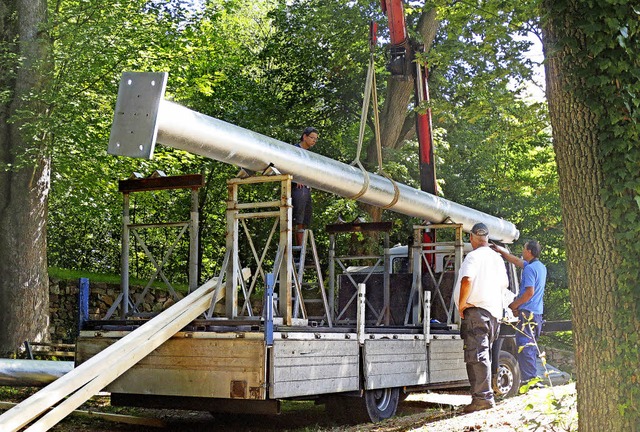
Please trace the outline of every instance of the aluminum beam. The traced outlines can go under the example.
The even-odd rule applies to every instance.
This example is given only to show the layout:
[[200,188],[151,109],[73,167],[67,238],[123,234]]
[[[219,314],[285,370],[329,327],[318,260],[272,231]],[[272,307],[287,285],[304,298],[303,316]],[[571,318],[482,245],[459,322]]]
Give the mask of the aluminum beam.
[[27,360],[21,359],[0,359],[0,386],[44,386],[54,381],[72,370],[74,366],[74,361]]
[[[122,156],[152,158],[156,141],[164,145],[256,171],[263,171],[271,164],[283,173],[292,174],[296,181],[324,191],[348,198],[357,196],[363,188],[367,177],[360,169],[208,116],[164,99],[164,92],[167,78],[167,73],[126,73],[122,75],[109,144],[109,153]],[[393,183],[385,177],[369,173],[369,187],[357,200],[371,205],[388,208],[393,211],[439,224],[447,219],[461,224],[467,233],[476,222],[483,222],[489,227],[490,239],[507,243],[517,240],[519,233],[515,225],[507,221],[399,183],[397,200],[392,206],[396,193]]]

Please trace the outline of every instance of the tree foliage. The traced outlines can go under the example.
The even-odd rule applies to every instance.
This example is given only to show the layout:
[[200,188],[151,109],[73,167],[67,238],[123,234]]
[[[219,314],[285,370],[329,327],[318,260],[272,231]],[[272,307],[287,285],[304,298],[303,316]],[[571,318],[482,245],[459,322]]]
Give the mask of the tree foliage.
[[[105,154],[118,81],[122,70],[164,70],[169,72],[167,96],[198,111],[287,142],[297,142],[301,129],[310,124],[320,129],[321,141],[313,150],[348,163],[354,158],[368,55],[368,24],[371,18],[381,22],[376,59],[381,112],[393,97],[393,87],[385,69],[387,32],[378,1],[299,0],[289,1],[209,0],[200,8],[191,7],[191,2],[147,1],[118,2],[107,8],[96,0],[50,2],[50,31],[54,47],[55,83],[48,95],[52,108],[47,129],[52,131],[54,172],[49,219],[49,258],[51,265],[97,271],[119,272],[121,195],[117,192],[117,181],[136,171],[146,175],[160,168],[168,174],[203,173],[207,182],[200,195],[202,260],[204,276],[212,275],[224,252],[224,214],[225,180],[235,174],[236,168],[159,146],[154,161],[136,161]],[[520,36],[536,27],[531,2],[511,4],[492,0],[479,5],[463,2],[407,2],[406,11],[410,34],[428,44],[426,60],[431,70],[430,80],[439,176],[445,197],[516,222],[525,238],[536,237],[546,246],[547,257],[562,268],[563,251],[555,175],[544,105],[525,103],[514,90],[530,76],[530,63],[522,54],[529,43]],[[418,172],[417,144],[412,139],[413,109],[420,109],[407,100],[398,102],[408,133],[384,150],[385,170],[404,183],[417,186]],[[352,220],[363,212],[351,200],[318,193],[315,202],[315,230],[338,219]],[[391,240],[404,243],[415,220],[388,211],[382,217],[397,224]],[[432,38],[415,30],[426,16],[439,26]],[[183,219],[177,205],[164,208],[168,219]],[[154,200],[139,198],[136,204],[142,218],[142,203],[154,213]],[[372,138],[371,123],[366,132],[366,141]]]

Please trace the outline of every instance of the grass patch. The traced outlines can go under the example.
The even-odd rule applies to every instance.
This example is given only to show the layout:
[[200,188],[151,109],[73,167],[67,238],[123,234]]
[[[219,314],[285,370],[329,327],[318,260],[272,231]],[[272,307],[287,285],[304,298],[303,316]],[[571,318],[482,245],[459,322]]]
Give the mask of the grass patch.
[[2,401],[18,403],[27,398],[36,392],[40,388],[32,387],[24,387],[4,386],[0,386],[0,400]]
[[[121,281],[120,275],[112,274],[105,274],[95,273],[79,270],[70,270],[53,267],[49,267],[49,276],[52,277],[64,280],[70,280],[82,278],[88,278],[92,282],[109,283],[119,285]],[[130,286],[146,286],[149,280],[134,278],[130,278],[129,282]],[[172,283],[173,288],[178,292],[183,293],[188,293],[188,284]],[[164,282],[155,280],[151,287],[163,290],[169,290]]]
[[306,411],[304,412],[314,411],[320,413],[324,413],[324,405],[317,404],[312,400],[281,400],[281,413],[289,413],[297,411]]

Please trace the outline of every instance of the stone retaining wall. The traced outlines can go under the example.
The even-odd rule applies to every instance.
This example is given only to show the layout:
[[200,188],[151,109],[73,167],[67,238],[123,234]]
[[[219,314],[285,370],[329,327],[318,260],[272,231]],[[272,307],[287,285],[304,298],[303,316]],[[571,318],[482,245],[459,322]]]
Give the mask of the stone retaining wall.
[[[49,330],[51,342],[60,343],[75,343],[78,333],[79,312],[78,303],[79,291],[78,280],[62,280],[55,278],[50,278],[49,286],[50,290],[50,326]],[[121,291],[119,284],[114,284],[89,281],[90,285],[89,294],[89,320],[102,319],[117,298]],[[142,312],[158,312],[167,308],[175,303],[167,291],[162,289],[151,288],[138,309]],[[144,287],[131,286],[132,297],[135,293],[142,292]],[[183,297],[178,292],[179,298]]]

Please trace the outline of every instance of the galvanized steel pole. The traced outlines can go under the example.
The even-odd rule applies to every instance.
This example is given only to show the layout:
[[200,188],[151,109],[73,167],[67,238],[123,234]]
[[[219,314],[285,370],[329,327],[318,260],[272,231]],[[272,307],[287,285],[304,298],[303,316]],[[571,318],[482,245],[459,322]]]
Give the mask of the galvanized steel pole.
[[[283,173],[292,174],[297,181],[318,189],[345,197],[354,197],[361,192],[367,176],[360,169],[205,115],[163,99],[167,73],[124,73],[120,85],[109,145],[109,152],[118,155],[152,158],[155,142],[203,156],[256,171],[261,171],[272,165]],[[356,200],[375,206],[386,207],[397,212],[439,224],[447,219],[463,225],[463,229],[468,232],[476,222],[483,222],[488,226],[491,239],[508,243],[515,241],[520,234],[514,224],[504,220],[402,184],[397,183],[397,194],[393,183],[383,176],[369,174],[369,187]]]
[[5,386],[36,386],[41,387],[49,384],[72,370],[74,366],[74,361],[27,360],[23,359],[0,359],[0,385]]

